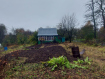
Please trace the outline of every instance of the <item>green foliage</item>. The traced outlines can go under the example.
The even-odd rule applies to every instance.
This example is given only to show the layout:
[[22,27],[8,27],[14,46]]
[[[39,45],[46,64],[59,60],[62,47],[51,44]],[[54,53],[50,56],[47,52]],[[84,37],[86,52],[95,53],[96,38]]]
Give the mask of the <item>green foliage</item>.
[[81,35],[80,33],[81,38],[85,39],[86,41],[91,40],[94,38],[94,34],[93,25],[86,25],[82,27],[80,31]]
[[[18,44],[29,44],[30,40],[29,42],[29,38],[32,34],[32,32],[28,30],[26,32],[25,30],[20,28],[20,29],[13,30],[13,34],[11,33],[8,34],[10,35],[5,35],[5,39],[4,37],[2,45],[4,46]],[[33,37],[34,37],[34,36],[33,35]]]
[[29,37],[28,41],[33,44],[37,44],[38,43],[38,39],[37,32],[36,30],[33,35],[29,36]]
[[64,70],[64,67],[71,69],[74,68],[82,68],[86,69],[88,67],[83,67],[76,64],[73,64],[69,62],[65,56],[60,56],[57,58],[54,57],[45,63],[49,64],[47,65],[53,68],[50,70],[54,71],[56,69],[54,68],[62,67]]
[[103,27],[101,27],[98,32],[98,38],[99,42],[105,42],[105,28]]
[[20,44],[25,44],[27,41],[27,36],[22,33],[18,33],[17,36],[17,43]]
[[85,58],[87,59],[84,59],[85,64],[89,64],[90,66],[91,62],[91,59],[90,61],[88,57]]
[[50,61],[46,62],[51,66],[55,64],[64,65],[66,61],[67,62],[68,61],[66,57],[61,56],[57,58],[53,57],[51,60],[50,58]]
[[4,46],[16,44],[16,36],[11,34],[11,32],[8,36],[7,34],[3,40],[2,45]]
[[91,59],[90,61],[88,57],[87,57],[83,60],[78,59],[77,61],[72,61],[76,64],[86,64],[91,65]]
[[85,40],[81,42],[89,42],[90,39],[91,41],[94,37],[94,31],[93,26],[90,22],[86,22],[88,23],[86,24],[82,27],[81,26],[81,30],[80,28],[77,32],[78,33],[76,37],[76,39],[85,39]]
[[84,61],[79,59],[76,61],[72,61],[76,64],[79,64],[77,63],[82,64],[84,63]]

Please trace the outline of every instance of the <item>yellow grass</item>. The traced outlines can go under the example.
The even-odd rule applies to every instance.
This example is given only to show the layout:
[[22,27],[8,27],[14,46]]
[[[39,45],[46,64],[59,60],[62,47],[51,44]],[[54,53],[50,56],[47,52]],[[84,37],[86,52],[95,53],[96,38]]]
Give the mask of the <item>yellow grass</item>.
[[[98,47],[100,46],[96,47],[88,46],[84,44],[80,43],[65,43],[63,44],[58,44],[63,47],[64,47],[67,52],[73,52],[70,50],[72,49],[68,47],[73,46],[78,46],[79,47],[79,51],[82,51],[83,49],[87,50],[85,52],[85,54],[83,54],[84,59],[85,57],[89,57],[89,59],[90,59],[95,63],[102,68],[104,68],[105,66],[105,62],[104,64],[105,60],[105,47]],[[103,60],[103,61],[102,62],[102,60]]]

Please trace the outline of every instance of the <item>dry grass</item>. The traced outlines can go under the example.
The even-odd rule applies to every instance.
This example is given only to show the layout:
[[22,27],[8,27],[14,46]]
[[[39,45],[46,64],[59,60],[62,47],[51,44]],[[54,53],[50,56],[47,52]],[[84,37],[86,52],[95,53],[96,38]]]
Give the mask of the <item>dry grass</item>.
[[7,52],[6,50],[5,52],[3,48],[0,48],[1,53],[0,51],[0,57],[4,56],[6,54],[19,50],[24,50],[25,47],[32,46],[29,44],[25,44],[27,45],[17,45],[9,46]]
[[45,45],[44,44],[39,48],[44,48]]
[[72,49],[68,47],[73,46],[78,46],[79,47],[79,51],[82,51],[84,48],[86,50],[84,56],[83,54],[84,59],[85,57],[89,57],[89,59],[90,59],[94,62],[96,62],[94,63],[99,65],[97,66],[101,66],[99,67],[104,68],[105,66],[105,62],[104,64],[105,60],[105,47],[101,47],[97,46],[98,47],[88,46],[87,45],[80,43],[66,43],[62,44],[58,44],[63,47],[64,47],[67,52],[73,52],[70,50]]

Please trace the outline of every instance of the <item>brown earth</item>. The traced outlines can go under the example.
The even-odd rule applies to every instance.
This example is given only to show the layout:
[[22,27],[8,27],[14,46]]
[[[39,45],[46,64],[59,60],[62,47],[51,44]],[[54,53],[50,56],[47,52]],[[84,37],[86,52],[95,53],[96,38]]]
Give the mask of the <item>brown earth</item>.
[[[67,59],[71,62],[78,59],[74,58],[72,57],[74,56],[72,56],[66,52],[66,50],[62,47],[57,44],[46,44],[42,45],[36,45],[28,47],[27,46],[25,50],[20,50],[13,52],[10,53],[5,55],[6,56],[1,57],[0,60],[0,71],[2,71],[3,67],[10,61],[14,58],[17,58],[18,60],[18,57],[27,57],[28,58],[24,63],[24,64],[27,63],[37,63],[47,61],[49,60],[49,58],[57,57],[62,56],[62,55],[67,57]],[[43,48],[39,48],[42,46],[43,46]]]
[[69,61],[72,62],[73,60],[77,60],[70,55],[71,54],[66,53],[66,51],[63,47],[56,45],[57,46],[53,46],[53,44],[46,44],[45,43],[44,48],[40,48],[41,46],[42,45],[31,46],[26,48],[26,50],[20,50],[13,52],[9,54],[6,54],[4,57],[0,58],[2,60],[0,64],[1,65],[5,64],[3,63],[4,61],[7,62],[11,60],[12,58],[17,57],[15,58],[22,57],[27,57],[28,59],[24,62],[27,63],[37,63],[43,61],[48,61],[49,59],[49,58],[62,56],[62,55],[66,56]]

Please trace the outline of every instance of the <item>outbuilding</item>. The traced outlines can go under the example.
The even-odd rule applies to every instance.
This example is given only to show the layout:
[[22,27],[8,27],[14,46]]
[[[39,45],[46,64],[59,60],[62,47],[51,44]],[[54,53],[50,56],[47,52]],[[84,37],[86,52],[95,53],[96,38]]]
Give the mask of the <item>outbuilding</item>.
[[38,44],[42,43],[41,42],[45,43],[54,41],[55,38],[58,37],[57,30],[56,28],[39,28],[38,31]]

